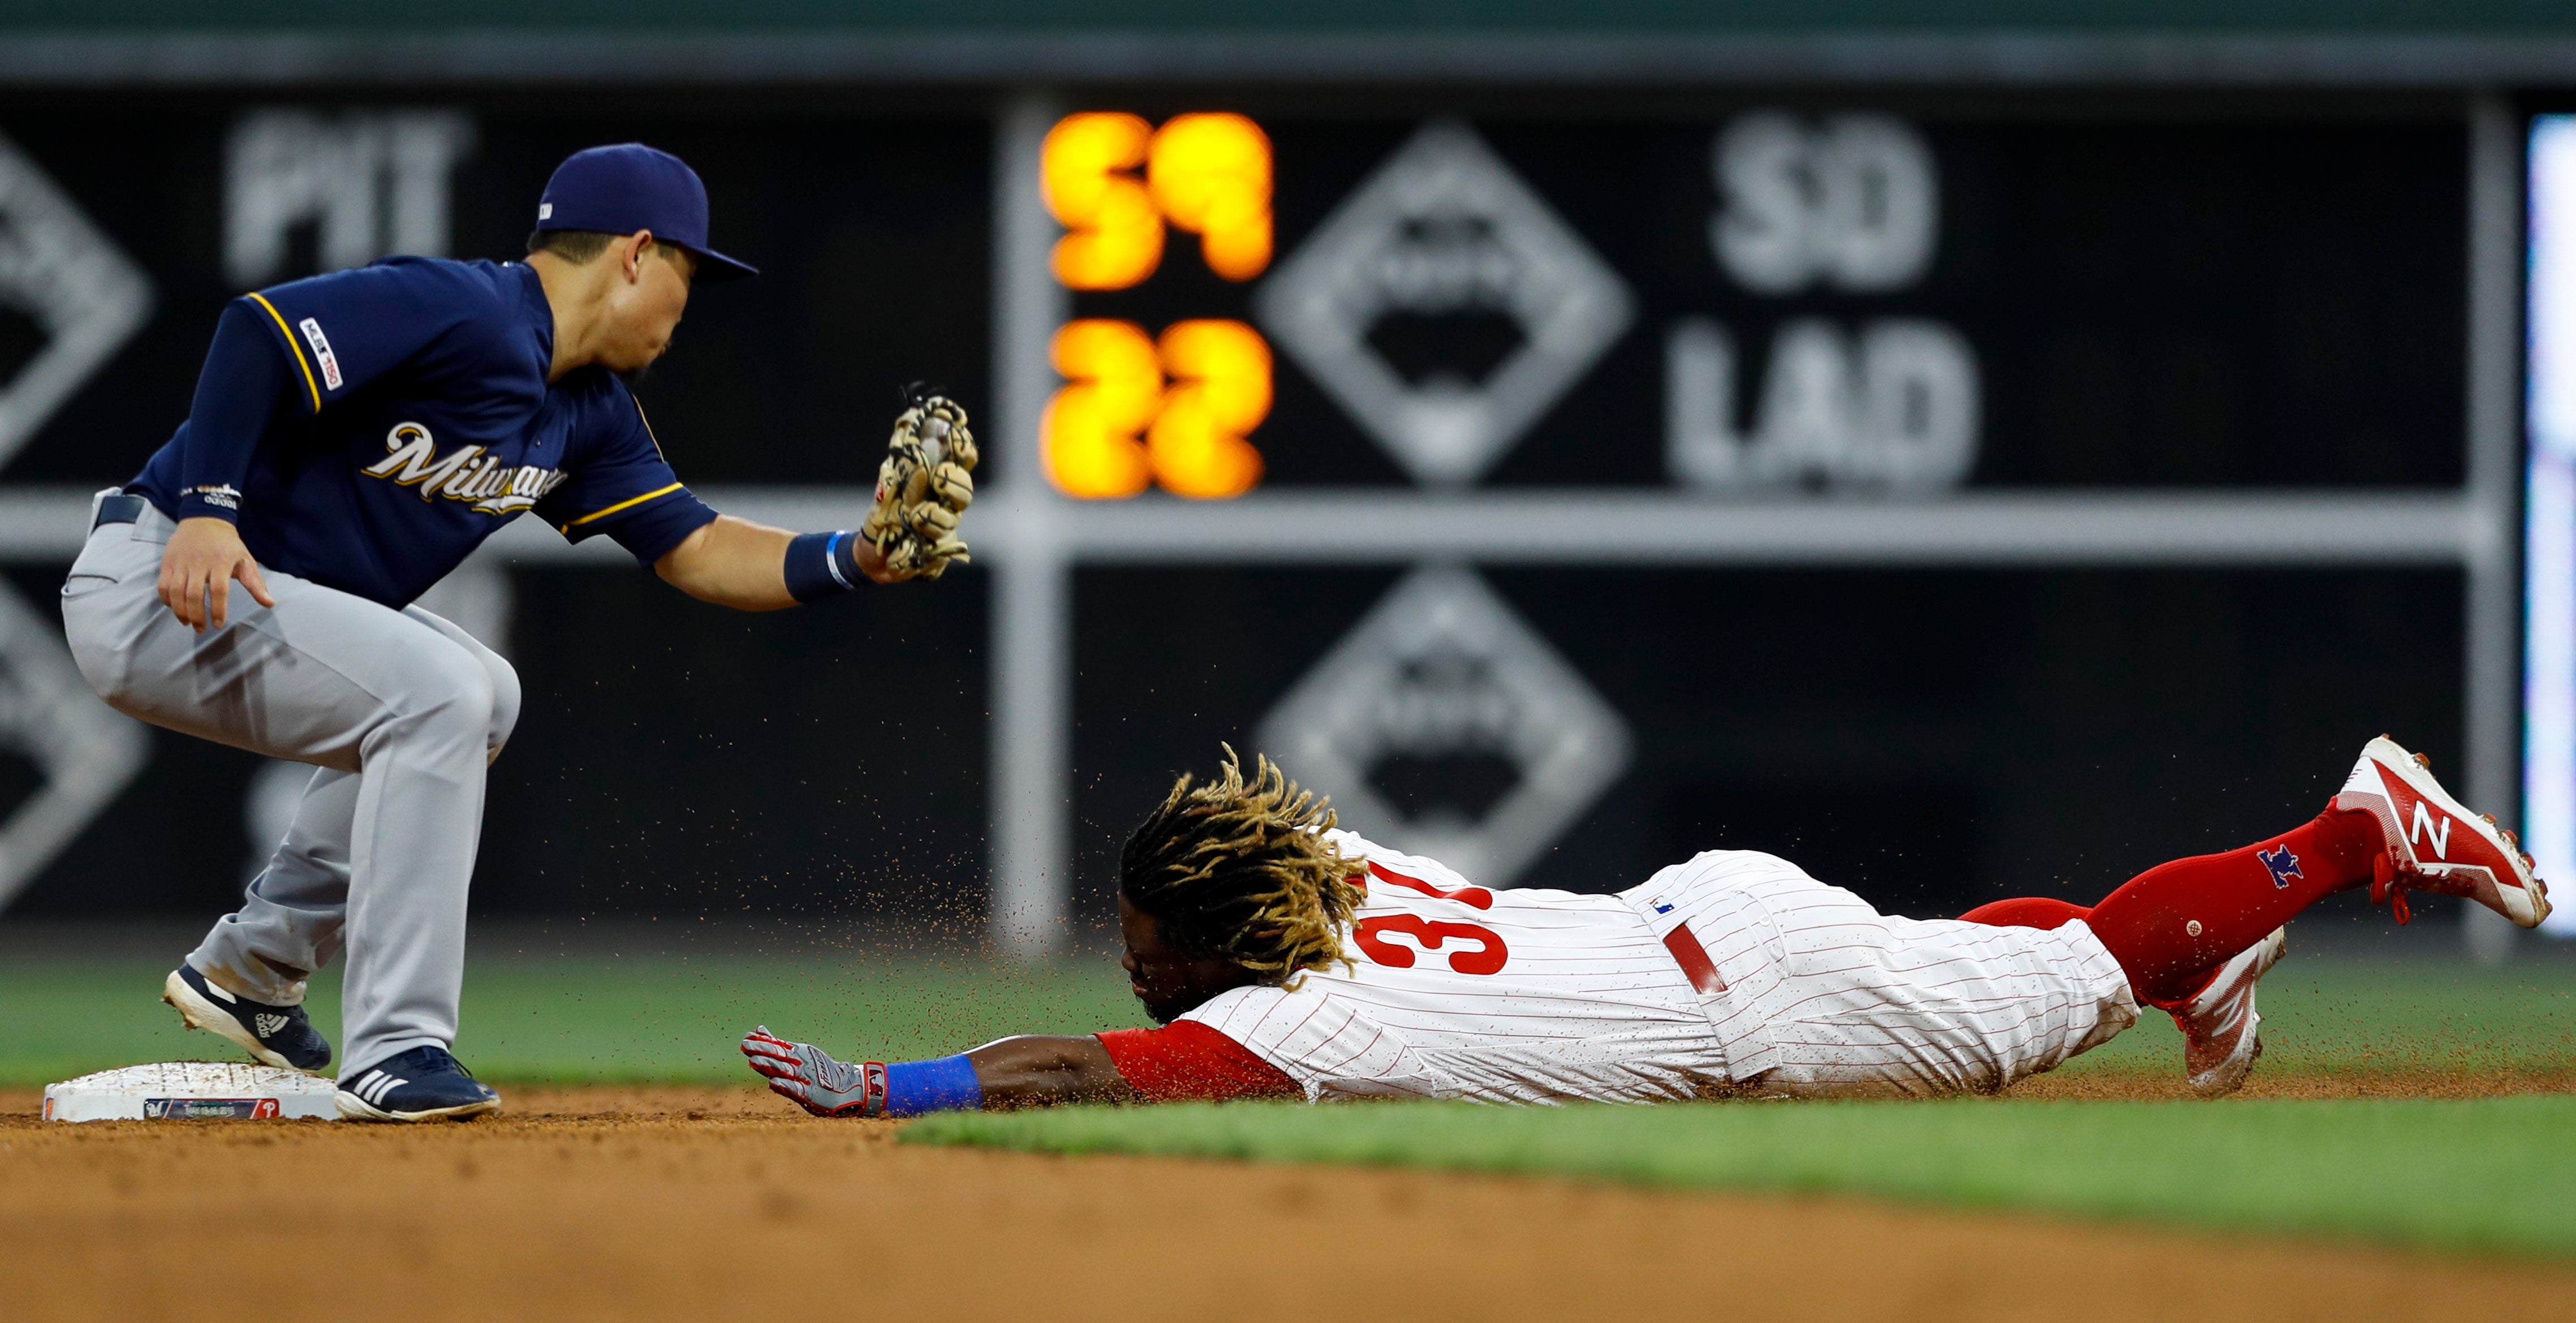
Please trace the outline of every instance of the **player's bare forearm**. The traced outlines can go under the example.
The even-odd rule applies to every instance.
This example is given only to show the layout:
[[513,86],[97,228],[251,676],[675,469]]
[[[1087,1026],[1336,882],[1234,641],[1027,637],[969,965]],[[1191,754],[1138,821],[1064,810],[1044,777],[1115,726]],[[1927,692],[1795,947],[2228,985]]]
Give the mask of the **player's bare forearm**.
[[787,588],[782,568],[792,532],[721,514],[713,522],[703,526],[654,563],[659,577],[692,597],[745,611],[770,611],[797,605]]
[[[721,514],[654,563],[657,574],[675,587],[700,600],[745,611],[773,611],[799,604],[787,587],[783,567],[789,544],[798,534]],[[878,581],[884,566],[874,547],[862,542],[856,553],[861,569]]]
[[964,1054],[973,1067],[988,1110],[1082,1102],[1138,1102],[1142,1098],[1119,1073],[1106,1048],[1093,1036],[1022,1036],[999,1040]]

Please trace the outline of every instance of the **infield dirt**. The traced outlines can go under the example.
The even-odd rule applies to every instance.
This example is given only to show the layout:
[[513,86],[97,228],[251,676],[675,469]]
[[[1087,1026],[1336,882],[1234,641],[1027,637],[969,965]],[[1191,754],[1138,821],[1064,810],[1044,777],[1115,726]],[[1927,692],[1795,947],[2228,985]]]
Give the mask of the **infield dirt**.
[[[1861,1201],[1644,1192],[1576,1182],[1124,1158],[1061,1159],[897,1145],[893,1123],[819,1122],[748,1088],[510,1090],[510,1112],[475,1124],[409,1128],[285,1122],[41,1124],[33,1093],[0,1093],[0,1312],[12,1319],[257,1320],[317,1315],[368,1319],[1012,1319],[1606,1319],[1760,1315],[1860,1319],[2567,1318],[2576,1307],[2576,1267],[2462,1260],[2355,1247],[1894,1207]],[[2431,1076],[2402,1092],[2516,1092],[2568,1081],[2530,1077],[2444,1083]]]

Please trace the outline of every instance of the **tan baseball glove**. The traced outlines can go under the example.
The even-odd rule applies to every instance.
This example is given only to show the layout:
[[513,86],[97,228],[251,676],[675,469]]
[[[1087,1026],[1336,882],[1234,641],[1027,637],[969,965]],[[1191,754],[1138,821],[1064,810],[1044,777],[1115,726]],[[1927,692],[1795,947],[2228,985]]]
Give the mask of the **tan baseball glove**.
[[972,471],[979,458],[964,409],[950,399],[915,391],[910,406],[897,418],[875,489],[875,503],[860,531],[879,551],[888,570],[898,579],[937,579],[951,563],[968,563],[968,545],[957,536],[960,518],[974,497]]

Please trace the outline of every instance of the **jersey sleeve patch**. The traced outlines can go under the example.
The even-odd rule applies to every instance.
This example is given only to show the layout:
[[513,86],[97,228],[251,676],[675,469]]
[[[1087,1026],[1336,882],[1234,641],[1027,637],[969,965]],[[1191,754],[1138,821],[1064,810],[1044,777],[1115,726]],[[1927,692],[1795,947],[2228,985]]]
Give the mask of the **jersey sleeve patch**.
[[1123,1079],[1151,1102],[1222,1101],[1238,1099],[1304,1097],[1304,1091],[1293,1079],[1228,1036],[1204,1024],[1184,1018],[1160,1029],[1112,1030],[1097,1035]]
[[344,380],[336,357],[318,319],[308,316],[298,321],[298,328],[313,353],[313,361],[321,367],[323,384],[329,389],[336,391],[343,387]]
[[[260,293],[254,292],[247,296],[259,306],[275,324],[289,353],[296,361],[307,389],[313,409],[318,413],[322,406],[321,391],[315,379],[312,363],[295,335],[289,328],[285,318],[270,300]],[[338,388],[340,381],[335,358],[332,364],[333,388]]]

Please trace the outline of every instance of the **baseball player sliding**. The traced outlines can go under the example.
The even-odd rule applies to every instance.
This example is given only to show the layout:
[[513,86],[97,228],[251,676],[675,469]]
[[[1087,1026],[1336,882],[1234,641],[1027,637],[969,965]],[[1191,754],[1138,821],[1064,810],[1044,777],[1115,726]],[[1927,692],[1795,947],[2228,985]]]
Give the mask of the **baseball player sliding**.
[[2384,737],[2371,741],[2324,813],[2289,832],[2234,851],[2168,862],[2133,879],[2090,908],[2048,899],[2002,900],[1953,921],[1894,918],[1766,853],[1709,851],[1616,895],[1483,888],[1434,860],[1394,852],[1334,827],[1332,814],[1263,760],[1248,778],[1233,758],[1204,786],[1183,777],[1123,848],[1119,910],[1132,989],[1161,1028],[1072,1037],[1011,1037],[940,1061],[850,1064],[758,1029],[741,1046],[771,1088],[819,1115],[889,1116],[1075,1101],[1411,1096],[1519,1103],[1668,1100],[1720,1095],[1924,1095],[1997,1090],[2108,1041],[2154,1005],[2183,1029],[2188,1084],[2205,1097],[2239,1089],[2260,1053],[2255,985],[2284,952],[2283,924],[2330,893],[2366,886],[2404,922],[2406,888],[2466,896],[2530,928],[2551,908],[2512,836],[2453,800],[2419,758]]
[[753,276],[755,269],[710,248],[705,188],[682,160],[637,143],[578,152],[548,180],[523,264],[396,258],[243,296],[221,314],[187,420],[130,484],[99,494],[87,543],[62,588],[66,634],[84,677],[117,710],[168,729],[316,766],[287,835],[245,897],[165,981],[165,995],[190,1025],[220,1034],[269,1064],[319,1071],[333,1054],[301,1007],[311,973],[346,955],[341,1114],[386,1122],[471,1117],[500,1101],[454,1059],[467,909],[487,774],[519,716],[520,686],[509,663],[457,627],[411,603],[511,518],[532,511],[573,541],[606,534],[683,593],[740,610],[780,609],[875,583],[938,575],[967,551],[954,532],[971,496],[975,451],[962,410],[931,396],[902,414],[863,530],[800,535],[717,514],[677,479],[619,374],[644,368],[665,350],[697,280]]

